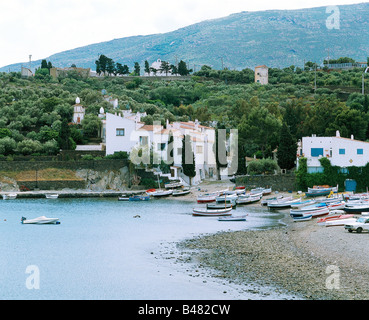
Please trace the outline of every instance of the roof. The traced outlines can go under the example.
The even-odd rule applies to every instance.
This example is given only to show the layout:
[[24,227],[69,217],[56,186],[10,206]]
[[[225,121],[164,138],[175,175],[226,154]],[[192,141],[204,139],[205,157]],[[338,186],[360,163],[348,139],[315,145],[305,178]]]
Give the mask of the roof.
[[260,65],[262,66],[256,66],[255,69],[258,68],[269,68],[265,65]]

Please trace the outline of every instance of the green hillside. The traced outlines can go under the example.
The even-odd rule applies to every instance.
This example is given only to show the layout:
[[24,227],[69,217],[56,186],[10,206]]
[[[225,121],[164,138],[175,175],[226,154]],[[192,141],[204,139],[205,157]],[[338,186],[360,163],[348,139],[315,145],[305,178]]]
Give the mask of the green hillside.
[[[302,67],[304,61],[323,61],[328,55],[328,49],[332,58],[337,58],[343,56],[349,56],[359,61],[365,61],[369,53],[369,23],[367,18],[369,14],[369,3],[339,6],[340,14],[340,29],[327,29],[326,22],[330,14],[326,12],[326,6],[312,9],[252,12],[242,12],[219,19],[209,20],[167,33],[123,38],[78,48],[53,55],[47,58],[57,67],[68,67],[75,63],[78,67],[89,67],[95,69],[95,61],[99,54],[103,53],[117,62],[128,65],[131,69],[135,61],[140,63],[142,71],[145,59],[152,62],[158,59],[175,63],[176,59],[187,61],[192,69],[199,70],[201,65],[208,65],[215,69],[219,69],[223,66],[232,69],[254,68],[255,65],[265,64],[271,67],[283,67],[294,65]],[[0,71],[20,71],[20,63],[0,68]],[[33,67],[39,66],[41,61],[34,61]]]

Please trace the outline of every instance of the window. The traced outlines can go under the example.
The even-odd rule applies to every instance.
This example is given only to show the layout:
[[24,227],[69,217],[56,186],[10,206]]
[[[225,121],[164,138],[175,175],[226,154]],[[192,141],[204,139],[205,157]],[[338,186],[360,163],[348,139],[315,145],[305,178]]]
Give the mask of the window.
[[201,146],[196,146],[196,153],[198,154],[202,154],[203,152],[203,147]]
[[148,137],[146,136],[140,136],[139,141],[140,141],[140,145],[148,145]]
[[125,134],[125,129],[119,128],[121,129],[116,129],[116,136],[124,136]]
[[363,149],[357,149],[357,154],[359,155],[363,155]]
[[311,148],[311,155],[312,157],[316,157],[323,156],[324,151],[323,148]]
[[158,143],[157,146],[157,151],[161,151],[165,150],[166,144],[167,143]]
[[339,149],[339,154],[341,155],[345,155],[345,149]]

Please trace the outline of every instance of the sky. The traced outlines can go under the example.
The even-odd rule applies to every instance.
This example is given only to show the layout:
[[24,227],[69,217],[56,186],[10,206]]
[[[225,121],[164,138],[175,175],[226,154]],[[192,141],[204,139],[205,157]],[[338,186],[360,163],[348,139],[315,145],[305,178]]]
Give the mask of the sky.
[[277,9],[296,9],[358,3],[366,1],[336,0],[260,0],[254,1],[246,0],[146,0],[12,0],[0,0],[0,42],[1,46],[0,55],[0,67],[14,63],[27,62],[32,54],[32,60],[42,59],[59,52],[91,44],[129,36],[144,35],[169,32],[205,20],[219,18],[243,11],[257,11]]

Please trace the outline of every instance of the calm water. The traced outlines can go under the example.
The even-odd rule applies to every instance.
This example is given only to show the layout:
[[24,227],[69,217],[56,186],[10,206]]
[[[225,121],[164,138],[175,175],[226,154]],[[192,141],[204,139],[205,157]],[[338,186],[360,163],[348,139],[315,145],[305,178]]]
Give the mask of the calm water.
[[[159,252],[172,243],[204,233],[214,233],[220,231],[267,227],[278,225],[279,213],[268,213],[266,209],[258,208],[240,207],[235,210],[235,214],[249,213],[248,222],[220,222],[214,217],[192,217],[192,208],[199,205],[182,201],[166,200],[154,200],[147,202],[120,202],[115,199],[17,199],[6,201],[0,201],[0,299],[131,299],[135,300],[178,299],[224,299],[243,298],[237,290],[227,289],[227,296],[224,295],[224,285],[212,280],[192,277],[182,268],[162,257]],[[21,225],[20,217],[35,218],[43,215],[50,217],[59,217],[61,225]],[[26,272],[27,266],[36,266],[39,272],[39,289],[27,289],[26,282],[31,274]],[[133,217],[140,214],[140,218]]]

